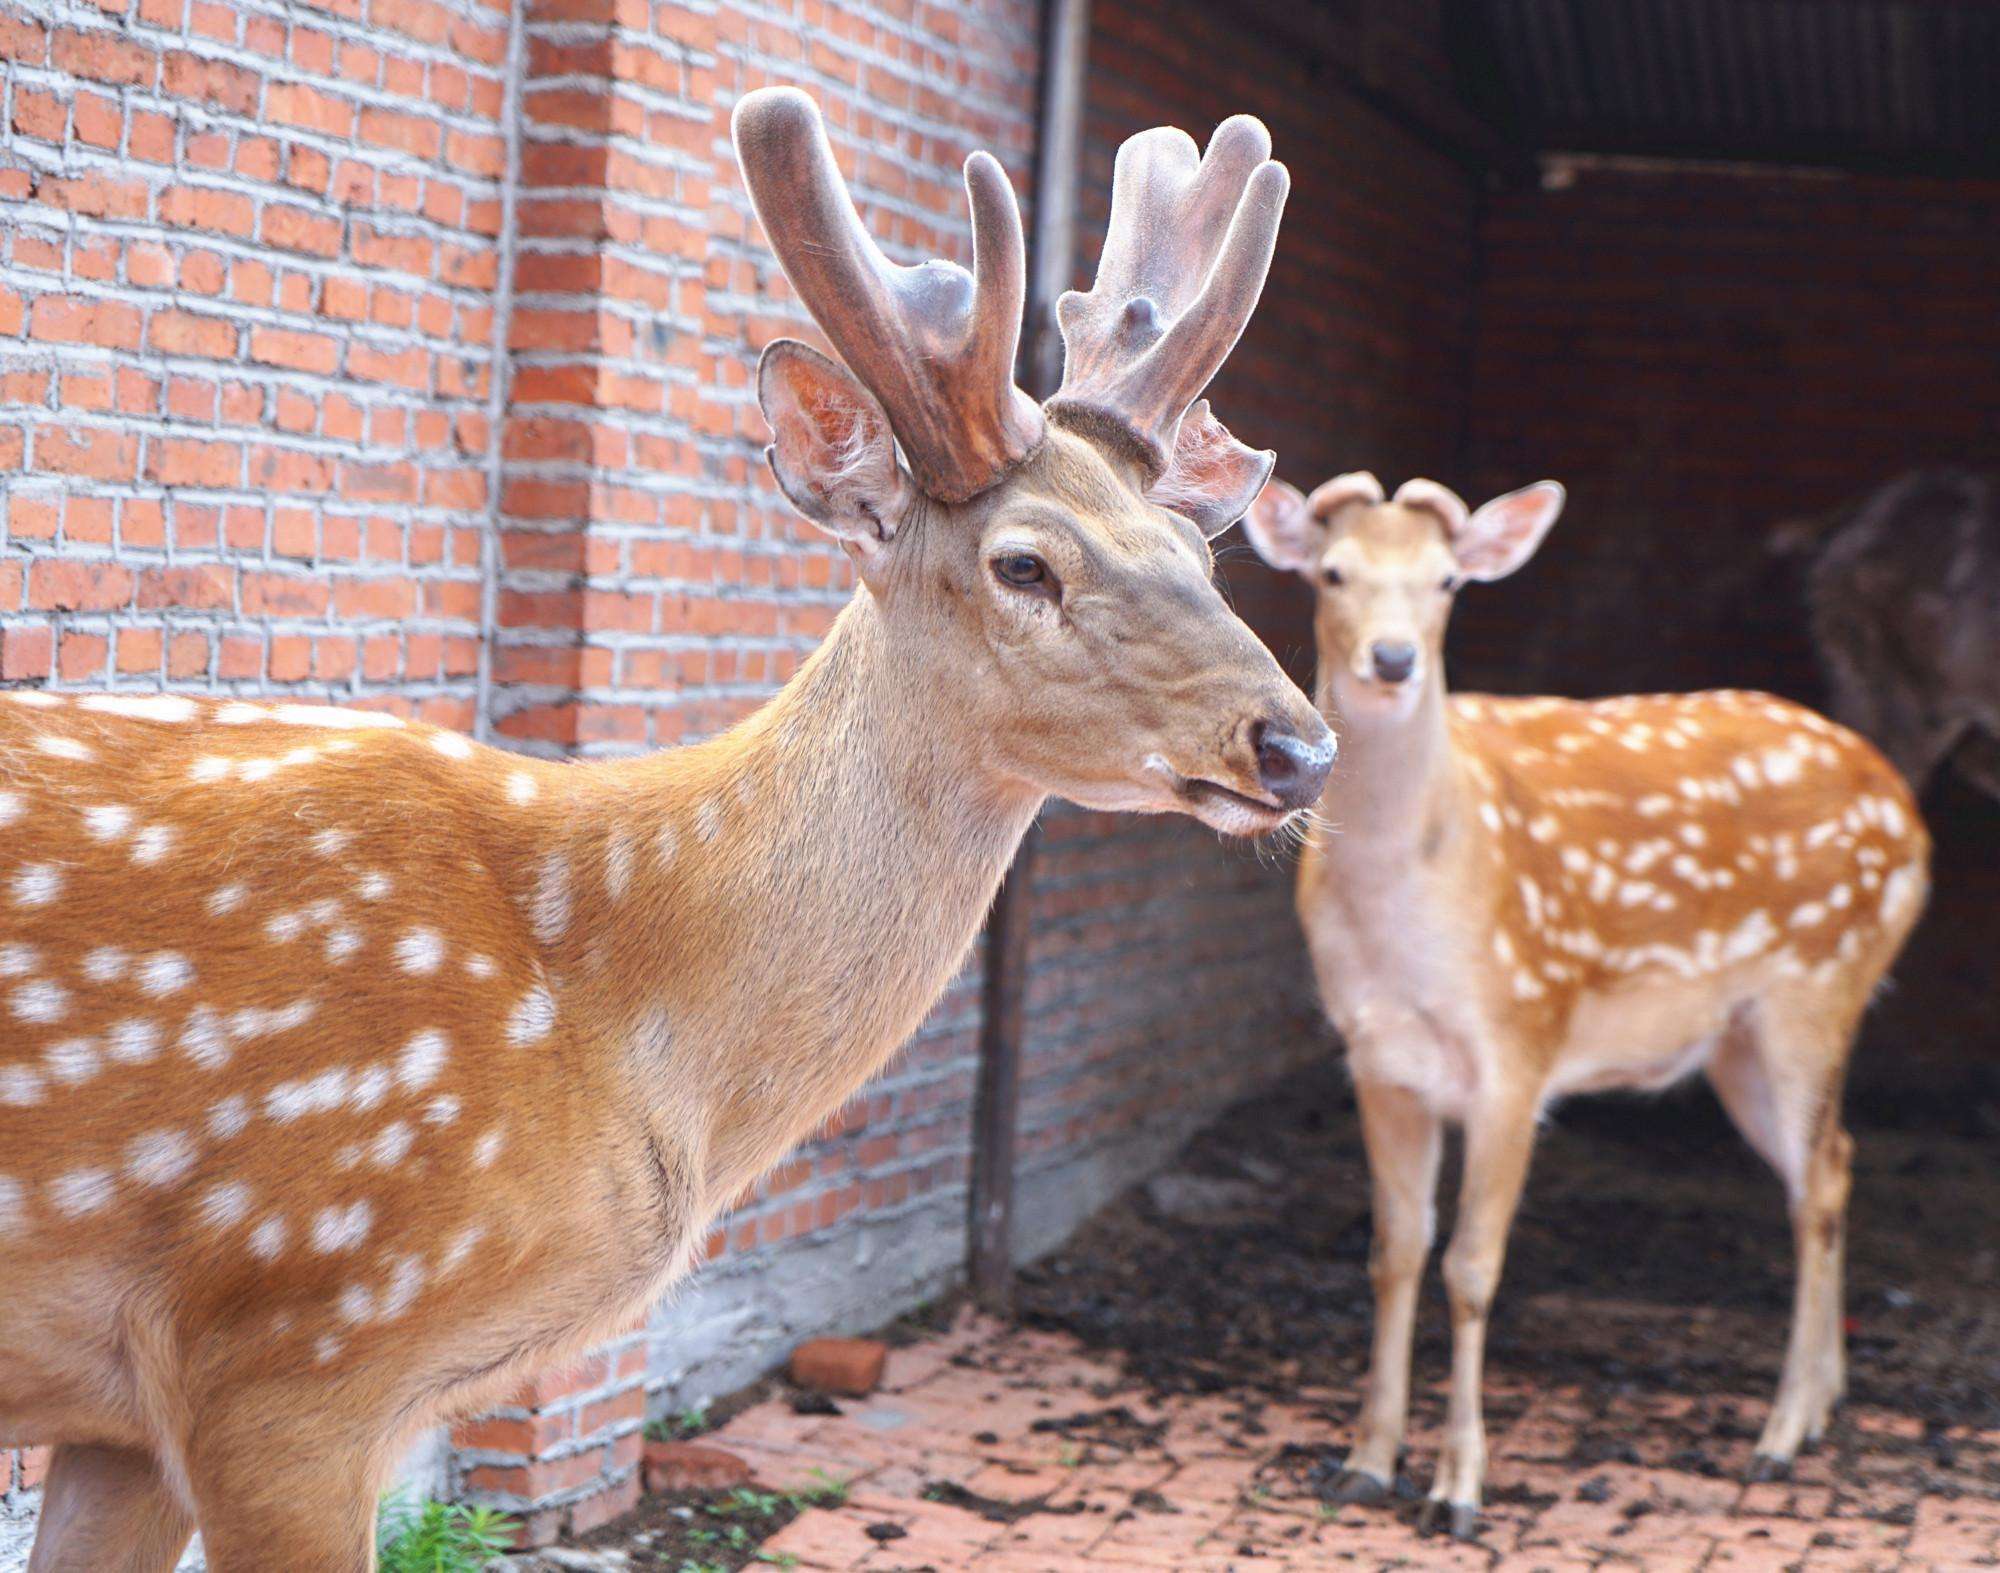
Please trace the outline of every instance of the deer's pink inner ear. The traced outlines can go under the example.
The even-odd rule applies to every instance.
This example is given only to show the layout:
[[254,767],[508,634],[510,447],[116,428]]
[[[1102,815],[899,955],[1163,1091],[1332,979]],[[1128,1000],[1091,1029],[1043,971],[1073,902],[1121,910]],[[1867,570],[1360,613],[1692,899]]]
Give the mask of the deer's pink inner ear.
[[1232,436],[1210,412],[1207,400],[1194,403],[1183,415],[1169,467],[1148,491],[1148,498],[1191,519],[1206,536],[1212,537],[1243,517],[1263,488],[1275,462],[1275,454],[1250,450]]
[[910,485],[898,462],[893,435],[881,406],[844,367],[797,341],[779,340],[768,348],[759,366],[758,397],[775,439],[766,454],[783,492],[804,515],[836,537],[866,544],[891,540],[910,499]]
[[1530,558],[1563,509],[1566,494],[1561,484],[1545,480],[1487,502],[1475,511],[1453,538],[1453,549],[1462,571],[1470,578],[1493,581],[1513,573]]
[[1243,519],[1245,532],[1255,550],[1270,565],[1281,570],[1310,572],[1325,544],[1325,527],[1312,516],[1305,496],[1297,488],[1275,477],[1264,487]]

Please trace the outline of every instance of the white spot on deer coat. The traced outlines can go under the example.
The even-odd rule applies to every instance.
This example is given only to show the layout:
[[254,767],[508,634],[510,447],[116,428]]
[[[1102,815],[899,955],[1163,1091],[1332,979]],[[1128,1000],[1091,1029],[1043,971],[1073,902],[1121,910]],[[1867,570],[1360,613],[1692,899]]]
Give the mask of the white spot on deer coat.
[[509,799],[516,804],[525,804],[531,801],[538,795],[539,787],[534,777],[525,771],[514,771],[509,774],[506,781],[506,789]]
[[290,942],[298,938],[305,928],[305,917],[301,912],[289,911],[275,914],[267,919],[264,925],[264,932],[271,942],[281,944]]
[[363,936],[355,929],[344,925],[333,929],[325,936],[324,951],[327,961],[337,965],[346,963],[364,946]]
[[241,1182],[227,1182],[210,1187],[203,1195],[200,1204],[202,1220],[210,1228],[220,1230],[234,1227],[247,1216],[251,1195],[250,1187]]
[[112,1058],[125,1063],[144,1063],[154,1058],[159,1049],[161,1033],[157,1023],[143,1018],[128,1018],[118,1022],[109,1029],[106,1036],[108,1052]]
[[38,952],[30,945],[19,942],[0,945],[0,978],[21,976],[33,971],[39,962]]
[[261,1222],[252,1233],[249,1240],[249,1247],[253,1254],[264,1260],[274,1260],[284,1249],[288,1232],[286,1223],[282,1215],[272,1215]]
[[52,756],[78,762],[86,762],[95,759],[94,751],[80,741],[64,736],[46,735],[37,739],[37,746],[43,752]]
[[185,957],[177,953],[162,951],[147,957],[139,965],[136,978],[141,991],[152,997],[161,997],[178,991],[186,987],[193,977],[193,969]]
[[539,866],[536,885],[531,900],[531,921],[538,938],[546,945],[555,943],[567,929],[571,913],[570,871],[567,861],[559,853],[551,853],[544,856]]
[[193,1167],[196,1157],[195,1145],[185,1133],[178,1131],[156,1131],[136,1137],[127,1148],[126,1170],[136,1182],[152,1187],[162,1187],[178,1181]]
[[0,1068],[0,1104],[18,1107],[29,1107],[40,1103],[44,1095],[44,1080],[41,1073],[28,1066],[17,1065]]
[[621,827],[613,830],[607,840],[604,857],[604,878],[606,891],[613,901],[622,901],[628,889],[633,868],[635,847],[630,833]]
[[0,828],[18,819],[24,810],[24,803],[17,793],[0,791]]
[[515,1047],[522,1047],[546,1037],[554,1026],[557,1012],[555,999],[545,987],[536,985],[516,1004],[510,1015],[506,1029],[508,1039]]
[[119,947],[97,947],[86,953],[81,966],[82,973],[89,982],[105,984],[115,981],[125,973],[130,961],[129,953]]
[[362,1324],[372,1320],[375,1313],[375,1299],[372,1291],[363,1284],[351,1284],[342,1291],[337,1302],[337,1308],[342,1318],[352,1324]]
[[378,871],[368,871],[362,875],[357,883],[356,892],[360,899],[371,902],[383,899],[390,893],[392,886],[388,877]]
[[242,884],[231,884],[219,888],[207,898],[206,906],[211,916],[222,917],[240,906],[247,896],[247,889]]
[[50,1198],[57,1210],[71,1217],[87,1215],[100,1210],[111,1201],[115,1190],[113,1176],[107,1170],[90,1168],[72,1171],[58,1177],[50,1183]]
[[189,769],[189,778],[198,783],[211,783],[222,779],[229,774],[231,766],[227,757],[206,755],[196,759]]
[[207,1114],[207,1127],[212,1138],[219,1141],[231,1139],[242,1132],[249,1123],[250,1109],[248,1101],[243,1095],[237,1094],[225,1098],[212,1105]]
[[19,1182],[5,1175],[0,1175],[0,1234],[6,1234],[19,1228],[24,1210],[23,1201],[23,1188]]
[[194,700],[182,695],[115,695],[93,694],[79,699],[80,708],[106,714],[165,723],[185,722],[194,716],[198,708]]
[[314,1218],[311,1231],[313,1248],[321,1254],[335,1254],[353,1250],[366,1240],[372,1228],[373,1216],[372,1205],[363,1198],[344,1207],[334,1206],[322,1209]]
[[287,1123],[312,1113],[328,1112],[339,1107],[347,1099],[351,1074],[345,1067],[335,1067],[308,1079],[280,1084],[266,1093],[265,1106],[272,1119],[281,1123]]
[[695,810],[695,832],[698,839],[705,843],[713,841],[720,831],[724,816],[723,806],[719,799],[711,798],[702,801]]
[[454,1272],[467,1261],[486,1233],[484,1226],[475,1224],[462,1229],[447,1245],[440,1257],[440,1272],[448,1274]]
[[133,809],[120,805],[95,805],[83,810],[82,819],[87,833],[95,840],[108,841],[124,834],[129,828],[134,816]]
[[433,1099],[427,1106],[424,1117],[425,1123],[436,1126],[449,1125],[458,1118],[461,1108],[460,1100],[454,1096],[444,1095]]
[[325,829],[315,833],[310,839],[309,845],[315,854],[325,857],[332,857],[341,852],[353,840],[351,832],[339,829]]
[[349,1095],[350,1106],[362,1112],[372,1110],[384,1101],[393,1082],[392,1073],[387,1066],[379,1063],[367,1066],[355,1076]]
[[445,950],[443,938],[436,929],[420,925],[409,930],[396,942],[395,951],[398,964],[404,972],[415,975],[428,975],[437,971],[443,961]]
[[369,1144],[368,1153],[370,1161],[376,1166],[386,1168],[395,1166],[407,1155],[414,1141],[414,1132],[406,1122],[398,1121],[382,1129]]
[[316,1364],[327,1365],[338,1358],[344,1347],[343,1340],[328,1333],[316,1339],[314,1354]]
[[73,1085],[90,1079],[100,1068],[100,1047],[96,1039],[88,1037],[76,1037],[53,1043],[45,1050],[44,1059],[49,1075],[57,1081]]
[[481,980],[489,979],[495,975],[496,967],[491,957],[481,953],[475,953],[467,956],[464,961],[464,968],[468,975]]
[[172,826],[156,824],[145,827],[134,837],[131,852],[132,862],[142,865],[151,865],[163,858],[170,849],[178,833]]
[[404,1255],[398,1259],[392,1269],[389,1284],[381,1299],[379,1310],[383,1320],[393,1320],[401,1316],[415,1300],[424,1285],[425,1273],[421,1260],[413,1255]]
[[473,752],[473,746],[469,740],[457,733],[441,730],[431,736],[430,743],[434,750],[450,759],[461,760],[470,758]]
[[483,1134],[475,1144],[472,1156],[473,1167],[482,1170],[491,1166],[498,1158],[504,1146],[505,1134],[503,1129],[497,1127]]
[[201,1068],[214,1069],[227,1062],[231,1052],[220,1015],[209,1006],[198,1006],[190,1013],[183,1026],[178,1042],[180,1049]]
[[654,838],[654,849],[655,855],[662,866],[670,865],[676,854],[678,846],[678,834],[672,822],[663,822],[656,831]]
[[399,1055],[397,1067],[397,1081],[407,1089],[413,1091],[426,1087],[435,1079],[448,1058],[449,1046],[444,1033],[428,1029],[410,1038]]
[[45,1024],[59,1020],[68,1012],[70,995],[61,985],[50,979],[38,978],[19,985],[12,993],[11,1002],[13,1014],[21,1020]]
[[61,892],[63,881],[62,870],[50,863],[25,864],[15,871],[11,884],[13,898],[16,904],[27,907],[39,907],[52,903]]

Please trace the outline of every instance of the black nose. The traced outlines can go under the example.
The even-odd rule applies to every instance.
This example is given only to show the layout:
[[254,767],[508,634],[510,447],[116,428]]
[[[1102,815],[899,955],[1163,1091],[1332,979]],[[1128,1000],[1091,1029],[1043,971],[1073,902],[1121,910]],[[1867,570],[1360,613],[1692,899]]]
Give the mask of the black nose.
[[1253,726],[1252,737],[1261,784],[1287,810],[1308,807],[1318,800],[1335,760],[1337,745],[1332,731],[1319,721],[1316,734],[1310,739],[1300,736],[1288,721],[1260,721]]
[[1372,644],[1370,652],[1375,672],[1378,678],[1385,683],[1398,684],[1408,679],[1415,669],[1417,654],[1415,646],[1407,641],[1377,641]]

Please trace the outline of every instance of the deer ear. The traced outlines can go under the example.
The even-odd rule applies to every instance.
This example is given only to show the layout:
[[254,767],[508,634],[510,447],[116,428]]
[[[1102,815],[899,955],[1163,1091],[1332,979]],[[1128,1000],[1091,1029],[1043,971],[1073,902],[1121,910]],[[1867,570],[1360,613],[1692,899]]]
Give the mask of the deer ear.
[[893,538],[915,496],[914,482],[899,464],[893,434],[881,405],[845,367],[797,340],[779,339],[767,347],[759,363],[757,388],[759,404],[775,436],[765,455],[784,494],[807,518],[860,553],[870,552]]
[[1213,538],[1243,517],[1274,469],[1275,452],[1251,450],[1237,440],[1212,416],[1207,399],[1192,404],[1183,415],[1169,468],[1148,491],[1148,499],[1190,518],[1207,538]]
[[1566,489],[1554,481],[1542,481],[1482,504],[1452,536],[1452,547],[1460,567],[1468,578],[1489,581],[1503,578],[1520,568],[1533,554],[1563,509]]
[[1295,486],[1274,477],[1262,489],[1243,518],[1244,532],[1257,552],[1269,565],[1280,570],[1310,572],[1325,546],[1326,527],[1310,510],[1305,496]]

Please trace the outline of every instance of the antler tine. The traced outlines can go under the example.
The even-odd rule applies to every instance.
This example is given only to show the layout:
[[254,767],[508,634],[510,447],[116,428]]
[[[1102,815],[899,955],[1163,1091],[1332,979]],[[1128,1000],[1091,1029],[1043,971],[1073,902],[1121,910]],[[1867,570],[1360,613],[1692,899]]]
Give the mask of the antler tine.
[[1132,437],[1155,477],[1169,466],[1181,417],[1227,358],[1261,296],[1290,182],[1284,166],[1270,160],[1269,132],[1252,116],[1235,116],[1218,127],[1204,156],[1180,130],[1160,127],[1128,138],[1116,157],[1110,227],[1092,291],[1066,293],[1057,306],[1067,356],[1063,384],[1048,406],[1099,427],[1108,422]]
[[758,218],[793,288],[852,372],[881,403],[919,486],[942,501],[960,502],[987,488],[1040,444],[1045,430],[1040,409],[1012,380],[1025,296],[1025,252],[1018,206],[1004,170],[988,153],[974,153],[964,168],[974,239],[973,272],[941,259],[908,268],[889,262],[867,234],[833,158],[818,109],[804,91],[781,87],[756,90],[737,103],[732,122],[736,150]]

